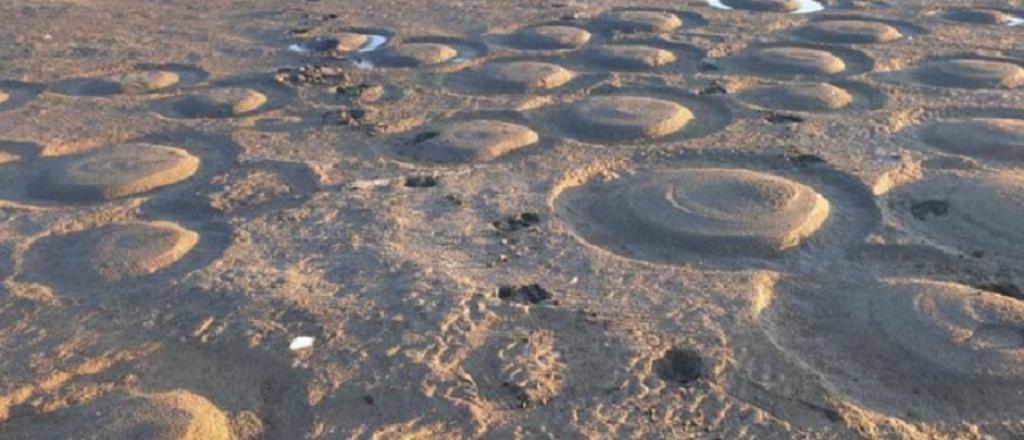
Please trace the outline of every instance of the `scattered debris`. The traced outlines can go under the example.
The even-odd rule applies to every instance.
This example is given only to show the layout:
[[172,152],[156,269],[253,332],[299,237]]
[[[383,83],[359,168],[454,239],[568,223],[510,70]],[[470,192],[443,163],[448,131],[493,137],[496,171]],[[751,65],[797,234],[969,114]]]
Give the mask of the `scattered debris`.
[[827,163],[827,161],[819,156],[812,154],[803,153],[795,148],[787,148],[782,155],[784,159],[792,163],[801,167],[811,166],[818,164]]
[[465,197],[461,194],[450,194],[444,198],[452,203],[457,206],[464,206],[465,202]]
[[360,125],[365,118],[366,114],[365,110],[357,108],[352,109],[343,109],[330,111],[322,113],[322,120],[324,124],[343,126],[353,126]]
[[524,213],[521,213],[507,219],[493,222],[492,226],[499,231],[504,232],[512,232],[531,228],[540,223],[541,219],[539,213],[528,212]]
[[804,118],[794,115],[784,114],[773,112],[764,112],[764,116],[766,121],[773,124],[785,124],[800,123],[804,122]]
[[290,351],[296,351],[305,349],[313,347],[315,339],[314,337],[304,336],[293,338],[289,346]]
[[698,95],[710,95],[729,94],[729,91],[717,81],[713,81],[710,85],[698,91]]
[[413,176],[405,178],[404,187],[419,188],[423,188],[436,187],[439,183],[439,179],[434,176]]
[[385,91],[384,86],[379,84],[368,84],[362,83],[354,87],[347,88],[343,87],[339,87],[336,89],[336,93],[350,96],[354,101],[367,102],[376,102],[383,98]]
[[508,286],[501,286],[498,290],[498,297],[503,300],[523,303],[526,304],[538,304],[553,298],[553,295],[547,290],[537,284],[528,284],[530,285]]
[[288,68],[283,68],[278,70],[275,76],[275,80],[280,83],[299,86],[325,84],[329,83],[344,87],[352,83],[350,76],[341,68],[326,66],[318,64],[307,64],[296,69]]

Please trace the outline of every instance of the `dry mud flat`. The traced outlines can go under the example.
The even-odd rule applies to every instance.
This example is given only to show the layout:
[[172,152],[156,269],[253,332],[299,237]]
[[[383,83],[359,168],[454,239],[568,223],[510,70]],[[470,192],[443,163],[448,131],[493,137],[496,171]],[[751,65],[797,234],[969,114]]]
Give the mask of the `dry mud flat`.
[[0,6],[0,165],[0,440],[583,439],[784,439],[987,440],[1024,438],[1024,91],[1024,4],[861,0],[713,0],[674,4],[583,4],[317,1],[170,2],[23,0]]

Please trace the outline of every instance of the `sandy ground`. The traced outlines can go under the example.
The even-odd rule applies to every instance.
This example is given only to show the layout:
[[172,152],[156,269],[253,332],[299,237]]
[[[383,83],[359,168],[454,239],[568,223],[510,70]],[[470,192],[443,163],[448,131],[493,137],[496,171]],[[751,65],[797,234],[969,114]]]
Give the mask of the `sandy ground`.
[[795,0],[722,0],[731,11],[702,2],[283,1],[6,0],[0,11],[0,440],[581,439],[1024,439],[1024,91],[1024,5],[1021,1],[827,0],[814,13]]

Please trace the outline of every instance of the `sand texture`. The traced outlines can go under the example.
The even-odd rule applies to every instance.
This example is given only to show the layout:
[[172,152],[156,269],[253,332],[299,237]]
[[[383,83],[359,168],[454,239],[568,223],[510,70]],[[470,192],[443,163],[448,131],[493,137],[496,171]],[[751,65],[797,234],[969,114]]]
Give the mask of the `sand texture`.
[[696,0],[480,1],[458,0],[4,0],[0,2],[0,440],[1024,440],[1024,0]]

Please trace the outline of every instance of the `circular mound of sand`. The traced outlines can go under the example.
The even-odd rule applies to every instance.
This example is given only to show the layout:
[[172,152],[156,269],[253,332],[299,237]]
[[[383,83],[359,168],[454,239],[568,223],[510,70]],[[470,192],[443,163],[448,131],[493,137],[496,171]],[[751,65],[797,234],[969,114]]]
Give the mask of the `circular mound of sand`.
[[369,36],[364,34],[345,32],[343,32],[336,35],[337,44],[335,50],[343,52],[347,52],[356,51],[364,47],[369,41]]
[[398,149],[398,154],[419,161],[441,163],[457,163],[490,161],[514,150],[532,145],[538,142],[540,136],[530,128],[514,124],[493,120],[473,120],[446,124],[438,127],[434,130],[421,133],[410,142]]
[[389,64],[401,67],[415,67],[430,66],[444,63],[450,61],[458,56],[458,51],[454,48],[444,44],[434,43],[406,43],[390,49],[385,53],[385,61]]
[[904,349],[942,369],[959,374],[1010,379],[1024,379],[1024,302],[956,284],[928,282],[900,282],[887,287],[873,297],[872,312],[875,321],[891,339]]
[[972,9],[968,10],[958,10],[949,12],[945,14],[945,18],[954,21],[979,24],[1004,25],[1010,22],[1010,17],[1002,11],[986,9]]
[[950,218],[947,226],[957,228],[962,233],[976,233],[978,228],[995,243],[1024,243],[1024,228],[1020,228],[1020,219],[1024,218],[1024,174],[1006,172],[987,174],[966,179],[949,195],[949,204]]
[[2,104],[10,99],[10,95],[1,90],[0,91],[0,104]]
[[813,112],[838,110],[849,106],[853,101],[853,96],[842,88],[825,83],[797,85],[784,85],[767,87],[756,89],[746,94],[745,99],[761,107],[782,110]]
[[154,222],[150,223],[133,223],[112,225],[85,232],[75,244],[71,252],[81,258],[93,275],[103,282],[113,283],[150,274],[170,266],[182,258],[198,243],[199,235],[170,222]]
[[15,426],[4,434],[12,434],[11,440],[140,440],[232,440],[229,420],[222,411],[206,399],[184,390],[158,394],[104,397],[71,409],[47,422]]
[[224,88],[210,90],[183,98],[176,103],[176,109],[183,116],[189,118],[223,118],[239,116],[258,110],[266,104],[268,98],[261,93],[247,88]]
[[753,71],[757,71],[767,74],[800,75],[829,75],[841,73],[846,70],[846,65],[843,60],[831,53],[823,50],[795,47],[776,47],[759,50],[747,56],[748,68]]
[[956,59],[932,62],[918,69],[914,75],[917,80],[927,84],[944,87],[965,88],[1013,88],[1024,84],[1024,70],[1019,65],[1007,62],[971,59]]
[[1024,173],[1017,171],[992,171],[963,176],[950,173],[937,175],[928,179],[898,187],[890,194],[904,220],[906,226],[917,230],[932,241],[949,245],[965,253],[982,253],[984,258],[993,260],[1010,259],[1015,265],[1020,258],[1024,258],[1024,249],[1020,245],[1024,240],[1024,228],[1020,228],[1020,219],[1024,217]]
[[46,198],[71,201],[106,200],[133,195],[181,182],[195,174],[199,167],[200,160],[179,148],[136,143],[103,148],[57,160],[55,166],[45,176],[40,186],[40,195]]
[[125,94],[139,94],[155,92],[178,84],[180,79],[178,74],[173,72],[159,71],[140,71],[125,73],[112,79],[118,85],[120,93]]
[[614,44],[597,47],[590,51],[592,56],[603,64],[614,68],[635,69],[651,68],[675,62],[677,58],[672,52],[658,48],[641,45]]
[[883,23],[857,20],[831,20],[814,23],[806,26],[796,31],[801,37],[811,40],[824,43],[853,44],[867,44],[892,42],[900,39],[904,36],[897,28]]
[[925,127],[922,133],[922,137],[927,143],[940,149],[958,154],[987,159],[1006,160],[1024,160],[1024,120],[1016,119],[984,118],[972,118],[937,122]]
[[523,29],[514,35],[514,41],[518,44],[529,48],[553,50],[564,49],[574,49],[582,46],[588,43],[591,38],[591,33],[585,29],[568,26],[558,26],[550,25],[548,26],[540,26]]
[[722,0],[722,4],[732,8],[754,11],[775,12],[781,12],[786,13],[798,10],[802,6],[798,0]]
[[565,84],[574,79],[574,73],[560,66],[548,63],[525,61],[516,61],[489,65],[485,69],[489,76],[499,82],[502,86],[524,92],[535,90],[556,88]]
[[574,131],[585,133],[587,137],[609,140],[626,140],[663,137],[679,131],[695,117],[687,108],[673,102],[646,97],[624,96],[593,97],[572,107],[570,114]]
[[691,254],[769,255],[798,245],[801,240],[814,234],[824,223],[830,212],[829,202],[811,188],[778,176],[740,169],[683,169],[642,174],[611,185],[597,186],[574,193],[563,204],[571,222],[582,235],[595,243],[636,250],[653,247]]
[[627,11],[616,11],[606,14],[599,19],[600,23],[608,27],[617,31],[629,33],[666,33],[671,32],[682,26],[682,21],[677,15],[666,12],[635,10],[629,10]]

